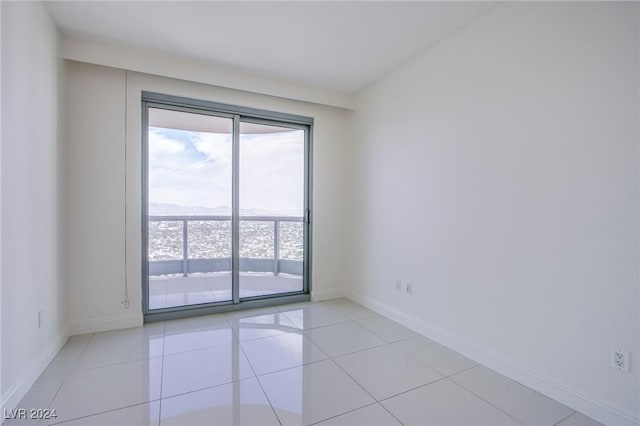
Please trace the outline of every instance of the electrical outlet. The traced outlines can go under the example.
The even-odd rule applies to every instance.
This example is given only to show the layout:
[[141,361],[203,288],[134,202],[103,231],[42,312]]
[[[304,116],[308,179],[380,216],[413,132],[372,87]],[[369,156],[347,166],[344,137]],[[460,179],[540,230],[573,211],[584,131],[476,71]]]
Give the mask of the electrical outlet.
[[43,317],[44,313],[43,311],[39,311],[38,314],[38,329],[41,329],[43,325],[44,318]]
[[397,291],[401,291],[402,287],[402,282],[399,280],[397,280],[395,284],[396,285],[396,289]]
[[629,356],[629,352],[624,351],[621,349],[613,349],[611,352],[611,367],[618,370],[629,373],[629,365],[630,361]]
[[405,288],[405,292],[410,295],[412,295],[412,283],[407,283]]

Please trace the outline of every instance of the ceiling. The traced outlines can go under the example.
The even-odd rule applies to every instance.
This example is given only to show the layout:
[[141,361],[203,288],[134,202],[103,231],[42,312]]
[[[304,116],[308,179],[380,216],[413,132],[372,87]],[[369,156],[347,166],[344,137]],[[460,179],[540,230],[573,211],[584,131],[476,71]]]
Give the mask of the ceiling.
[[326,2],[283,2],[261,1],[256,2],[178,1],[47,1],[46,6],[63,35],[70,37],[137,47],[239,68],[318,87],[355,93],[399,65],[489,10],[495,2],[401,2],[397,1],[357,2],[330,1]]

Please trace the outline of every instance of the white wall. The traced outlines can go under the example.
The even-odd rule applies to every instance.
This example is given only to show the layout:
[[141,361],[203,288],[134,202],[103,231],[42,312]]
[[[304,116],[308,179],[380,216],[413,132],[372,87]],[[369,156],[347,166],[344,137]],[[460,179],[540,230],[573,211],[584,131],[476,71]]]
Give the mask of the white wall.
[[125,277],[125,208],[125,71],[111,68],[84,65],[65,61],[65,72],[67,93],[65,146],[66,230],[67,239],[65,257],[68,284],[69,316],[72,334],[80,334],[99,330],[102,323],[109,323],[104,329],[124,327],[141,324],[140,305],[129,314],[121,304]]
[[213,85],[302,101],[345,108],[354,108],[354,95],[350,93],[298,83],[285,79],[218,63],[214,63],[187,57],[181,57],[138,47],[84,40],[76,37],[64,36],[61,42],[61,54],[64,59],[93,64],[114,67],[127,70]]
[[[1,251],[2,349],[2,408],[13,408],[48,364],[67,338],[61,257],[61,220],[62,196],[60,175],[59,136],[59,104],[62,96],[60,62],[57,56],[58,42],[57,32],[41,3],[1,2],[2,18],[2,99],[1,215],[2,243]],[[44,326],[38,330],[38,313],[44,311]]]
[[[629,3],[514,3],[503,4],[358,94],[354,117],[352,245],[348,295],[506,374],[600,420],[614,424],[638,421],[639,384],[639,254],[638,5]],[[631,351],[631,375],[612,370],[608,363],[612,346]],[[397,279],[413,283],[412,297],[394,290]]]
[[[67,257],[71,328],[73,334],[141,324],[141,174],[141,91],[145,90],[314,117],[314,196],[312,298],[317,299],[342,296],[345,292],[345,208],[347,195],[345,190],[347,129],[349,113],[342,109],[144,74],[66,60],[68,99],[66,156],[69,162],[66,168],[68,238]],[[130,308],[123,307],[125,276],[129,286]]]

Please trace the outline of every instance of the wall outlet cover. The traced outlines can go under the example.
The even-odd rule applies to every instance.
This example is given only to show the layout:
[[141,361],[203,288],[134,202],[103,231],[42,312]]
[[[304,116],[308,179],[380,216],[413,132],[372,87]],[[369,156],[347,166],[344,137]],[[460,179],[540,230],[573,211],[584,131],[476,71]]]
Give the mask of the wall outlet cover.
[[629,352],[625,351],[621,349],[612,349],[611,354],[611,367],[624,372],[629,373],[630,369],[630,357]]

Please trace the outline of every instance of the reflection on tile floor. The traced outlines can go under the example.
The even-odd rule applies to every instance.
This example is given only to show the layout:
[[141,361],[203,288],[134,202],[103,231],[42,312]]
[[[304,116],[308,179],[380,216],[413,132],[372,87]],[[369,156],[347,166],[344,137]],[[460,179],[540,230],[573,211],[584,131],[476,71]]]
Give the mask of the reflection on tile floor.
[[409,425],[598,425],[594,421],[573,410],[492,371],[361,306],[344,299],[318,303],[305,303],[149,324],[141,328],[105,332],[71,338],[19,405],[23,408],[46,408],[56,411],[57,419],[44,421],[6,420],[4,425],[160,425]]
[[[149,280],[149,305],[151,310],[171,307],[228,301],[232,299],[231,286],[231,273],[197,273],[184,277],[180,275],[168,276],[152,276]],[[283,273],[276,275],[272,273],[240,273],[240,298],[300,291],[303,289],[302,277]]]

